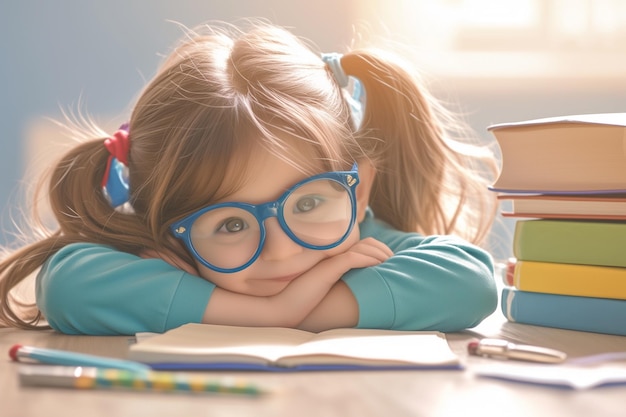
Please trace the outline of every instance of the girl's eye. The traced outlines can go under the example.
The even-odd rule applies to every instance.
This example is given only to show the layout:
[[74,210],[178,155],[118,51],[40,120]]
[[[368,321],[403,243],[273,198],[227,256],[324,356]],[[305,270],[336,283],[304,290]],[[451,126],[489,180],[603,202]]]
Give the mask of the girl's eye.
[[225,220],[218,229],[218,232],[225,233],[236,233],[248,228],[248,226],[243,218],[234,217]]
[[298,213],[308,212],[316,208],[322,201],[320,198],[315,197],[311,196],[307,196],[299,199],[295,204],[295,208]]

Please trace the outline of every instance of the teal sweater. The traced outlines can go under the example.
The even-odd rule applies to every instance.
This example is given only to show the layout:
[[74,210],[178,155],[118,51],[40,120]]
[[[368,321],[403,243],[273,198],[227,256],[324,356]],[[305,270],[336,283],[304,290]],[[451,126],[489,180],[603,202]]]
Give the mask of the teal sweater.
[[[36,286],[37,305],[53,328],[63,333],[102,335],[124,334],[129,335],[139,332],[162,332],[189,322],[200,322],[215,285],[201,278],[184,272],[159,259],[144,259],[103,245],[82,243],[65,246],[47,260],[37,277]],[[365,219],[360,225],[361,238],[373,237],[387,244],[395,254],[380,265],[350,271],[342,278],[356,298],[359,309],[358,327],[409,330],[435,330],[450,332],[475,326],[496,309],[497,299],[492,258],[484,250],[452,236],[424,236],[414,233],[399,232],[375,218],[369,209]]]

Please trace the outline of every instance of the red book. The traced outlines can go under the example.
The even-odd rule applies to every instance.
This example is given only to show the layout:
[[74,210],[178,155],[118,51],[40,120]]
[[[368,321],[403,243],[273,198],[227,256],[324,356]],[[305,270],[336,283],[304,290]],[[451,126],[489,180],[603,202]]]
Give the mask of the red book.
[[514,278],[516,262],[516,258],[510,258],[507,260],[505,273],[503,277],[504,284],[508,286],[514,286]]

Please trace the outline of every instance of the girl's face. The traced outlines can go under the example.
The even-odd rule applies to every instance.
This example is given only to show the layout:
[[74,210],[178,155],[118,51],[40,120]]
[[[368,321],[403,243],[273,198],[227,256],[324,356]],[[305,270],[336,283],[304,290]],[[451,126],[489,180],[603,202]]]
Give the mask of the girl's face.
[[[223,289],[244,294],[258,296],[270,296],[280,293],[289,283],[321,261],[345,251],[359,240],[358,224],[354,226],[349,236],[339,246],[326,250],[318,250],[305,248],[291,239],[280,226],[276,217],[271,217],[265,220],[266,236],[262,250],[258,258],[248,268],[232,273],[221,273],[213,270],[196,261],[200,275]],[[307,178],[307,175],[268,152],[255,153],[242,187],[218,202],[237,202],[259,204],[275,200],[295,184]]]

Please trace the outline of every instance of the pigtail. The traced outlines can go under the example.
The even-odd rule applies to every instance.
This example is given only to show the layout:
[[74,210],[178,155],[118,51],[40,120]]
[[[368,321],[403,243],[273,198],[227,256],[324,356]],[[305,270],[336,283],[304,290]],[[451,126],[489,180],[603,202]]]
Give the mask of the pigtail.
[[104,196],[101,184],[107,164],[109,153],[104,145],[104,138],[81,143],[69,151],[59,162],[54,169],[49,181],[49,198],[52,211],[58,223],[61,234],[70,238],[76,242],[91,242],[113,246],[122,251],[133,252],[146,243],[144,227],[138,220],[136,215],[131,213],[121,213],[114,210]]
[[40,201],[46,184],[51,210],[56,220],[58,228],[53,231],[46,229],[35,210],[34,217],[38,226],[33,230],[39,239],[33,243],[28,244],[7,256],[0,263],[0,326],[10,326],[28,329],[47,328],[42,322],[41,314],[34,303],[21,300],[15,295],[15,290],[53,254],[68,244],[80,242],[88,242],[109,245],[131,253],[137,253],[144,248],[154,248],[153,240],[137,214],[119,213],[113,209],[102,193],[101,183],[109,154],[104,145],[104,139],[97,139],[79,144],[66,153],[53,168],[49,176],[42,178],[36,190],[35,201]]
[[361,50],[345,54],[340,62],[346,74],[359,78],[367,95],[362,127],[358,133],[362,147],[378,169],[369,204],[378,217],[400,230],[415,231],[425,234],[456,234],[476,243],[481,242],[489,232],[497,207],[495,200],[487,188],[490,178],[495,176],[496,166],[491,152],[449,135],[458,125],[429,93],[417,77],[408,71],[405,66],[377,52]]

